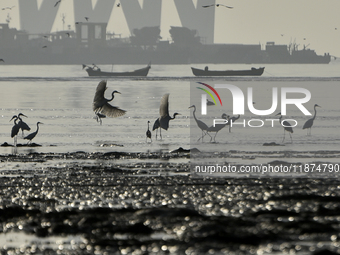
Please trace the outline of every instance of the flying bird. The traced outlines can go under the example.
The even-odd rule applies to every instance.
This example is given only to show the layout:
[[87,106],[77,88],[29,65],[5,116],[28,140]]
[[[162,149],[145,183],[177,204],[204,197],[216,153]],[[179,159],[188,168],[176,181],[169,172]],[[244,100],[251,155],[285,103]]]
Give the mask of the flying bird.
[[289,134],[291,139],[291,143],[292,141],[293,143],[291,134],[293,133],[293,129],[290,123],[286,121],[283,121],[282,123],[282,116],[280,111],[277,115],[276,113],[276,117],[278,115],[280,115],[279,121],[282,126],[283,126],[284,130],[284,134],[282,142],[285,140],[285,132],[287,131]]
[[148,128],[146,132],[146,141],[147,143],[147,139],[148,137],[151,141],[152,143],[152,137],[151,139],[152,135],[151,132],[149,128],[150,121],[147,122]]
[[5,62],[4,59],[0,59],[0,62]]
[[126,111],[119,108],[108,103],[114,99],[114,94],[117,93],[121,93],[116,90],[115,89],[112,93],[112,98],[107,100],[104,96],[105,91],[107,88],[107,82],[106,80],[102,80],[97,86],[93,102],[93,111],[95,112],[97,120],[101,125],[102,123],[101,118],[110,117],[115,118],[113,117],[118,117],[123,116],[126,112]]
[[90,20],[89,19],[89,17],[85,17],[86,21]]
[[6,7],[2,8],[2,10],[6,10],[7,9],[12,10],[12,8],[16,7],[14,6],[10,7]]
[[47,48],[47,46],[43,46],[42,48]]
[[198,119],[197,118],[195,114],[196,110],[196,106],[194,105],[193,105],[188,108],[194,108],[193,115],[194,118],[198,127],[200,128],[202,132],[202,136],[197,140],[198,142],[201,138],[202,140],[203,143],[203,137],[207,134],[210,136],[210,134],[206,133],[208,132],[207,131],[209,127],[202,121]]
[[169,98],[169,94],[167,93],[162,97],[159,110],[160,118],[159,116],[160,132],[160,136],[162,140],[161,129],[163,129],[168,130],[169,126],[169,121],[175,119],[177,115],[181,115],[179,113],[175,112],[172,118],[169,114],[169,104],[168,100]]
[[34,132],[30,134],[25,137],[23,138],[30,141],[27,142],[29,143],[35,138],[38,133],[39,129],[39,124],[44,124],[40,122],[37,122],[37,130]]
[[314,121],[316,116],[317,110],[316,112],[316,107],[322,107],[316,104],[314,106],[314,112],[315,110],[314,117],[306,121],[305,124],[304,124],[302,129],[310,129],[309,130],[309,131],[307,130],[307,135],[311,135],[311,131],[313,124]]
[[234,8],[223,4],[212,4],[210,5],[201,6],[204,8],[215,6],[217,7],[222,6],[230,9]]
[[60,2],[61,4],[61,0],[59,0],[55,3],[54,7],[56,7]]

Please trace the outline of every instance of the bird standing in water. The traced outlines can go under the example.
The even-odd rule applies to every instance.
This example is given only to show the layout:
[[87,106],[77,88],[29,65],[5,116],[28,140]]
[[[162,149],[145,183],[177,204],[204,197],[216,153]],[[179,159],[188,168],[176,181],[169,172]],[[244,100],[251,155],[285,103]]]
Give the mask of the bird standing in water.
[[147,143],[147,139],[148,137],[151,141],[152,143],[152,137],[151,139],[152,135],[151,132],[149,128],[150,121],[147,122],[148,128],[146,132],[146,141]]
[[293,143],[291,134],[293,133],[293,129],[290,123],[286,121],[283,121],[282,123],[282,116],[280,111],[277,115],[276,113],[276,117],[278,115],[280,115],[279,121],[282,126],[283,126],[284,130],[284,134],[282,142],[284,142],[285,138],[285,132],[287,131],[289,134],[291,139],[291,143],[292,141]]
[[[213,139],[215,143],[216,142],[215,138],[217,134],[220,130],[226,126],[229,121],[229,115],[228,115],[225,113],[223,113],[221,117],[221,118],[226,120],[228,121],[224,124],[216,124],[212,126],[207,129],[207,135],[209,131],[210,132],[215,132],[215,135]],[[212,137],[211,136],[210,142],[212,141]]]
[[20,127],[18,123],[17,122],[18,118],[15,114],[10,121],[12,121],[14,118],[14,126],[12,127],[11,134],[11,138],[14,138],[14,145],[16,148],[17,144],[17,134],[19,133]]
[[309,129],[309,133],[307,130],[307,135],[311,135],[311,129],[313,125],[314,119],[315,121],[317,110],[316,112],[316,107],[322,107],[316,104],[314,106],[314,112],[315,110],[314,117],[306,121],[302,129]]
[[98,85],[96,89],[96,91],[93,102],[93,111],[95,112],[97,120],[101,124],[103,123],[102,122],[101,118],[110,117],[115,118],[113,117],[118,117],[123,116],[126,112],[126,111],[119,108],[108,103],[114,99],[114,95],[115,93],[119,93],[120,94],[121,93],[115,90],[112,93],[112,98],[107,100],[104,96],[105,91],[107,88],[107,82],[106,80],[102,80]]
[[166,130],[168,130],[169,126],[169,121],[175,119],[177,115],[181,115],[179,113],[175,112],[172,118],[169,114],[169,104],[168,100],[169,98],[169,94],[166,94],[162,97],[159,111],[160,115],[159,119],[160,129],[160,136],[162,140],[161,130],[162,128]]
[[234,117],[229,118],[229,120],[227,124],[228,126],[229,124],[229,134],[231,131],[232,123],[233,123],[238,119],[240,118],[240,115],[236,116],[238,117],[232,116]]
[[28,141],[29,144],[32,140],[33,139],[35,138],[38,133],[39,129],[39,124],[44,124],[40,122],[37,122],[37,130],[34,132],[30,134],[23,138],[30,141]]
[[22,137],[24,137],[24,130],[30,131],[32,129],[19,117],[22,116],[23,116],[27,118],[27,116],[21,113],[19,113],[18,116],[19,122],[18,124],[22,132]]
[[196,113],[195,115],[196,110],[196,106],[194,105],[193,105],[188,108],[194,108],[193,115],[194,118],[196,122],[198,127],[200,128],[202,132],[202,136],[197,140],[198,142],[201,138],[203,143],[203,138],[207,133],[210,136],[207,132],[207,131],[209,127],[202,121],[196,118]]

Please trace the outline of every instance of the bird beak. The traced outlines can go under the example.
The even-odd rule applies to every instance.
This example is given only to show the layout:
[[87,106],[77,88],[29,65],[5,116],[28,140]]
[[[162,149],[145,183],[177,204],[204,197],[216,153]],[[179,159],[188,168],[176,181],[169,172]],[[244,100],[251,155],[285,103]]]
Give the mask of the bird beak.
[[8,122],[10,122],[16,117],[12,117],[10,121]]

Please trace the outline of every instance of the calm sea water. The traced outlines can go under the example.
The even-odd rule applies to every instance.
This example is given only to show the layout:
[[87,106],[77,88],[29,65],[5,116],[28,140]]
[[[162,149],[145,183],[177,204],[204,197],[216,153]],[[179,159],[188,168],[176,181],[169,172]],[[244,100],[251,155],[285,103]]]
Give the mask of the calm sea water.
[[[103,125],[96,122],[92,108],[92,102],[95,90],[101,78],[88,77],[81,65],[59,66],[17,66],[1,65],[0,72],[0,85],[1,89],[0,100],[0,143],[13,143],[10,133],[13,123],[9,121],[14,114],[23,113],[29,117],[23,120],[33,129],[29,133],[35,130],[37,121],[43,122],[37,136],[33,141],[43,146],[36,148],[18,148],[18,152],[33,151],[41,152],[92,151],[102,151],[115,149],[121,151],[173,150],[179,147],[188,148],[190,144],[190,95],[190,82],[200,81],[191,74],[190,65],[153,65],[147,78],[108,78],[108,88],[105,95],[108,99],[112,91],[117,90],[122,93],[117,95],[111,103],[127,111],[123,117],[103,119]],[[319,110],[312,137],[306,137],[305,132],[296,132],[293,145],[289,145],[289,149],[304,150],[307,143],[312,150],[337,148],[339,140],[338,131],[340,124],[339,118],[340,114],[338,100],[340,76],[340,62],[333,62],[328,65],[267,65],[263,76],[254,78],[218,78],[217,81],[240,83],[255,87],[262,87],[286,84],[293,86],[310,86],[314,98],[309,105],[311,113],[314,102],[323,106]],[[257,129],[235,128],[231,135],[226,128],[219,136],[226,137],[225,141],[221,138],[221,143],[228,141],[231,149],[244,150],[249,149],[254,151],[260,142],[280,142],[283,132],[279,129],[271,129],[269,133],[259,136],[255,136]],[[182,114],[171,122],[169,130],[162,132],[163,140],[157,140],[153,131],[153,143],[145,143],[145,135],[148,119],[153,124],[158,117],[160,100],[165,93],[170,93],[169,104],[170,115],[177,112]],[[118,66],[101,66],[102,70],[115,71],[131,70],[141,67],[137,66],[116,65]],[[243,69],[252,67],[248,65],[211,65],[209,69]],[[11,153],[12,148],[6,147],[0,147],[0,153]],[[19,134],[18,143],[26,143]]]

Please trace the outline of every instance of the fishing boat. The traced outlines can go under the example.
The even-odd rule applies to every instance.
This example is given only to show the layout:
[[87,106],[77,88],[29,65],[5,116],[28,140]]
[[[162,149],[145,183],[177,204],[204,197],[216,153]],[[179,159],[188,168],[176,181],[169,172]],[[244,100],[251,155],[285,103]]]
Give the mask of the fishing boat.
[[92,65],[94,66],[88,66],[83,64],[83,69],[87,72],[89,76],[107,76],[111,77],[120,76],[147,76],[151,66],[150,62],[146,67],[140,69],[132,70],[134,71],[118,72],[107,72],[101,71],[101,69],[94,64]]
[[252,68],[248,70],[208,70],[208,67],[205,67],[205,69],[199,69],[191,67],[192,71],[195,76],[260,76],[262,75],[264,71],[264,67],[258,68]]

